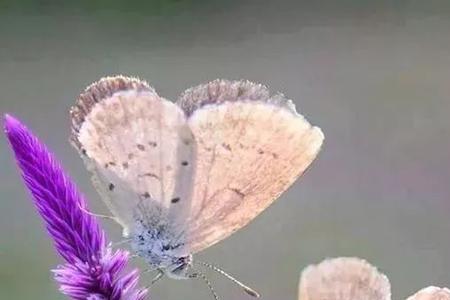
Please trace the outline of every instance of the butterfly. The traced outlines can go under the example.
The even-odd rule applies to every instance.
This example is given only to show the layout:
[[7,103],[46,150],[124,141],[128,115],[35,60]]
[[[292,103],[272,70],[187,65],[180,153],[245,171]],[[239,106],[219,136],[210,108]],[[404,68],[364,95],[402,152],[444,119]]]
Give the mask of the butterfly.
[[[217,80],[186,90],[175,104],[161,97],[144,81],[132,77],[117,76],[103,78],[88,87],[71,110],[72,131],[71,142],[79,152],[92,176],[93,183],[117,222],[123,227],[123,234],[136,254],[158,270],[159,274],[178,279],[203,276],[201,272],[195,272],[192,255],[224,239],[247,224],[279,197],[310,165],[320,150],[324,137],[320,128],[312,126],[305,118],[296,112],[294,104],[280,93],[272,95],[265,86],[247,81]],[[203,263],[240,285],[249,295],[258,296],[256,292],[213,265]]]

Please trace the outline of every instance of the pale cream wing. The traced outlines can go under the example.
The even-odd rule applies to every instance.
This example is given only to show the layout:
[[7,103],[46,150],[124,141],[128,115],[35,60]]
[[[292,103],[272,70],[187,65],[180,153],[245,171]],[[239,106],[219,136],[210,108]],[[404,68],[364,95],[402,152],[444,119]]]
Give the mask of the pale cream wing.
[[305,171],[317,155],[323,140],[323,135],[320,129],[312,126],[300,115],[296,113],[294,105],[280,94],[271,96],[265,87],[245,81],[235,81],[218,80],[187,90],[181,97],[178,103],[188,115],[188,124],[197,143],[197,161],[190,215],[188,220],[189,246],[192,252],[197,252],[225,238],[248,223],[266,208]]
[[154,90],[145,83],[136,79],[118,76],[105,78],[90,86],[80,97],[77,104],[71,111],[73,127],[72,141],[81,154],[93,175],[93,180],[103,199],[126,232],[133,223],[138,207],[146,210],[140,214],[153,214],[162,219],[177,211],[170,206],[188,206],[191,193],[193,169],[184,164],[195,164],[195,144],[190,130],[186,125],[185,113],[176,105],[159,97]]

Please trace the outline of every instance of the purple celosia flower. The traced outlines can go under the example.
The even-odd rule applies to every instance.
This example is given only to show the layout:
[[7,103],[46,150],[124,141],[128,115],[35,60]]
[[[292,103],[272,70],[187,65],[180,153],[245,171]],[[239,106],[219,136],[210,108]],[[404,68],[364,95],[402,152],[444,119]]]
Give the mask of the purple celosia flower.
[[33,196],[35,204],[39,213],[44,220],[48,232],[53,239],[56,249],[66,262],[54,271],[56,281],[60,284],[60,291],[74,299],[105,300],[140,300],[145,298],[146,290],[140,290],[136,288],[139,276],[136,269],[129,273],[124,272],[128,259],[128,252],[119,250],[114,252],[107,246],[105,235],[94,217],[86,213],[86,203],[84,198],[78,191],[76,186],[64,172],[61,166],[43,144],[19,121],[11,116],[5,115],[5,131],[15,155],[17,163],[21,170],[23,178],[27,187]]

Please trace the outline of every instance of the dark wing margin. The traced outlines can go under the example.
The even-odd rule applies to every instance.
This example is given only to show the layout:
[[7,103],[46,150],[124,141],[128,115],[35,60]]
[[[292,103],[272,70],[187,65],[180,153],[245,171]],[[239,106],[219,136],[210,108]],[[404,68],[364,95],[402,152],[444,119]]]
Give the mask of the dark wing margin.
[[267,102],[279,106],[285,107],[296,114],[295,107],[291,100],[285,98],[283,94],[279,93],[271,95],[269,90],[266,86],[246,80],[235,80],[217,79],[208,83],[199,85],[188,89],[180,95],[177,104],[181,107],[188,117],[192,115],[197,110],[206,105],[215,104],[217,105],[226,102],[251,101],[256,101]]
[[146,91],[156,93],[153,88],[150,87],[147,82],[134,77],[128,77],[120,75],[115,76],[110,76],[102,78],[98,81],[88,86],[83,93],[80,94],[75,105],[70,110],[70,115],[72,124],[71,129],[72,134],[71,135],[70,140],[78,149],[80,147],[77,136],[86,116],[87,116],[95,105],[105,99],[110,98],[116,93],[119,92],[131,90],[140,91]]

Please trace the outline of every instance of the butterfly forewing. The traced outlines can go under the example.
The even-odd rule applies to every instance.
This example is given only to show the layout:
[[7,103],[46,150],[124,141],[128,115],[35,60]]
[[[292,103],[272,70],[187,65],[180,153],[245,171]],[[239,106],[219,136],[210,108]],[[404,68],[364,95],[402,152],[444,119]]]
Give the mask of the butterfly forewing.
[[270,96],[265,87],[248,82],[217,80],[206,85],[202,85],[187,91],[180,99],[178,103],[189,116],[188,123],[197,144],[197,160],[191,207],[187,226],[189,230],[189,247],[192,252],[197,252],[225,238],[248,223],[266,208],[302,174],[315,158],[323,141],[323,135],[320,129],[312,126],[301,116],[296,113],[292,104],[281,95]]
[[[190,130],[187,126],[184,112],[176,105],[159,97],[151,88],[138,88],[132,85],[133,79],[120,77],[115,77],[102,80],[92,86],[81,96],[77,106],[73,109],[72,114],[74,122],[72,139],[82,154],[88,167],[93,173],[93,180],[103,199],[126,231],[134,224],[136,211],[141,209],[140,214],[153,214],[152,218],[174,218],[169,222],[184,224],[180,218],[185,215],[170,207],[175,203],[180,207],[190,204],[190,197],[194,167],[185,168],[184,164],[195,165],[195,144]],[[188,206],[183,211],[189,211]],[[125,82],[120,85],[116,82]]]

